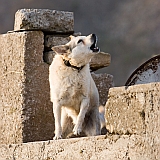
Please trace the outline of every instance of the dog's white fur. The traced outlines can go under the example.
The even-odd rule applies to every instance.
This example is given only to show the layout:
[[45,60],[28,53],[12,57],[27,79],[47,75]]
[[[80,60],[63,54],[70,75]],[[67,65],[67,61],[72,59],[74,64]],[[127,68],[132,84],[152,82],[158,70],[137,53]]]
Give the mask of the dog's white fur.
[[[62,135],[66,130],[68,126],[67,125],[68,117],[71,117],[74,125],[73,132],[74,135],[79,135],[82,131],[86,136],[99,135],[100,133],[100,128],[99,109],[98,111],[99,103],[99,97],[97,89],[95,84],[91,76],[89,67],[89,63],[92,57],[97,53],[96,50],[96,46],[92,47],[93,43],[96,45],[96,36],[92,34],[88,36],[79,36],[77,37],[71,36],[71,41],[65,45],[57,46],[51,48],[56,52],[56,54],[49,69],[49,78],[50,86],[51,100],[53,103],[53,109],[55,120],[55,135],[54,139],[58,139],[62,138]],[[79,67],[81,69],[77,69],[70,66],[65,66],[64,60],[68,61],[73,66]]]

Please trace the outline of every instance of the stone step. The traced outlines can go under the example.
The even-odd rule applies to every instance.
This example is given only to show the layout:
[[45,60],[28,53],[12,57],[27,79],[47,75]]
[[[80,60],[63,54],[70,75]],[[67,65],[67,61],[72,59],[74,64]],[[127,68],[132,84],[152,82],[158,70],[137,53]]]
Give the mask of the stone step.
[[65,160],[80,160],[78,159],[85,160],[159,160],[160,156],[158,149],[154,150],[152,147],[153,144],[149,143],[145,135],[140,136],[138,135],[109,135],[107,136],[99,136],[93,137],[77,138],[69,139],[55,140],[36,142],[24,143],[20,144],[0,145],[0,160]]

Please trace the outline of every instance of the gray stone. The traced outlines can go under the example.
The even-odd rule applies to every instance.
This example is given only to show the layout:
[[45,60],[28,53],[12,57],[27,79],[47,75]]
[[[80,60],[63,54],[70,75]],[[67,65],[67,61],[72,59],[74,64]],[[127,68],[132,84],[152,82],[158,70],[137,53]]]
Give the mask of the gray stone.
[[50,48],[52,48],[54,46],[63,45],[69,42],[70,39],[69,36],[58,36],[52,35],[49,35],[45,36],[45,41],[44,39],[45,44],[44,42],[45,47]]
[[99,93],[99,101],[100,105],[106,106],[105,105],[108,98],[108,92],[110,88],[114,86],[113,77],[112,75],[105,73],[98,74],[92,73],[92,77],[95,82],[96,85]]
[[[50,48],[54,46],[61,45],[63,45],[69,42],[70,41],[70,37],[69,36],[71,35],[46,35],[44,38],[44,43],[45,47]],[[78,33],[74,33],[73,36],[80,36],[81,34],[79,31]]]
[[1,55],[0,62],[0,69],[1,73],[0,80],[1,84],[0,101],[1,102],[0,107],[0,143],[3,144],[19,143],[32,141],[45,140],[52,139],[54,132],[54,122],[52,110],[52,104],[50,101],[49,89],[48,72],[48,65],[43,62],[44,38],[44,34],[40,31],[24,31],[26,32],[12,33],[8,34],[0,35],[0,51]]
[[51,64],[56,53],[53,51],[47,51],[49,52],[44,52],[43,54],[43,58],[44,62],[50,65]]
[[73,33],[74,24],[73,13],[74,12],[68,12],[60,11],[45,9],[21,9],[17,11],[15,15],[15,19],[14,30],[39,30],[51,32],[66,33]]

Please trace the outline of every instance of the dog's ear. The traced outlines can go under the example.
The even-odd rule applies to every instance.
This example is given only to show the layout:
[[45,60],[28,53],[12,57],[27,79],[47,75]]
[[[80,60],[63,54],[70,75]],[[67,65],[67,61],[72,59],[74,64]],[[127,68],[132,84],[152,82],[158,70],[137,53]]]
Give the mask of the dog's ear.
[[76,36],[71,35],[69,36],[70,40],[71,40]]
[[56,54],[61,54],[61,55],[69,53],[69,46],[67,45],[58,45],[60,46],[55,46],[51,48]]

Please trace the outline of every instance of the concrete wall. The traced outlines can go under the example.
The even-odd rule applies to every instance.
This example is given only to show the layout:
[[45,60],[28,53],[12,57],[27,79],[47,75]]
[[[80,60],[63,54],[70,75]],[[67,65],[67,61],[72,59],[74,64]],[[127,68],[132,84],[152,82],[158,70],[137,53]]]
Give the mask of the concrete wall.
[[54,129],[54,125],[52,109],[52,105],[50,101],[49,94],[48,69],[48,65],[43,62],[43,50],[44,34],[40,31],[24,31],[26,32],[12,33],[8,34],[0,35],[0,48],[2,64],[1,71],[2,71],[1,78],[1,108],[0,117],[1,121],[0,126],[0,130],[3,132],[0,135],[0,143],[15,143],[32,141],[50,139],[52,138]]
[[145,141],[149,144],[145,147],[147,148],[147,152],[150,152],[150,154],[155,155],[155,159],[160,159],[160,155],[159,151],[160,145],[160,82],[156,82],[158,83],[151,83],[131,86],[129,87],[119,87],[111,88],[109,91],[109,98],[106,104],[105,109],[106,107],[106,112],[105,116],[108,130],[113,133],[116,134],[122,135],[126,134],[127,135],[131,135],[135,134],[138,135],[145,136]]
[[[48,51],[50,51],[52,46],[64,44],[69,41],[69,34],[73,32],[73,13],[50,10],[28,9],[23,9],[18,11],[17,12],[15,18],[15,32],[0,35],[0,111],[0,143],[5,144],[19,143],[35,141],[48,140],[52,139],[54,135],[54,121],[52,109],[52,104],[50,101],[50,96],[48,76],[49,65],[43,61],[48,55]],[[102,82],[109,84],[104,90],[104,92],[108,93],[109,88],[113,86],[113,77],[110,75],[104,74],[106,75],[99,75],[97,79],[95,76],[97,86],[100,92],[100,86],[102,86],[101,79],[106,79]],[[96,56],[92,63],[96,67],[102,66],[108,66],[110,62],[110,54],[98,54],[99,60],[96,66]],[[105,103],[107,98],[104,94],[99,101]],[[100,59],[101,55],[102,56],[103,63]],[[107,59],[104,61],[104,57]]]
[[[106,104],[106,112],[105,117],[106,115],[107,125],[112,125],[113,132],[120,134],[147,134],[147,132],[153,130],[148,126],[153,127],[158,131],[154,132],[157,133],[160,129],[158,126],[160,122],[159,123],[160,117],[160,109],[159,111],[160,103],[160,83],[156,82],[158,83],[153,83],[138,85],[136,85],[128,87],[119,87],[111,88],[109,91],[109,99]],[[152,114],[153,112],[154,116],[153,118]]]
[[1,160],[159,160],[160,156],[159,152],[151,151],[152,146],[150,145],[145,136],[133,135],[109,135],[107,136],[103,136],[80,138],[68,139],[53,141],[33,142],[20,144],[6,145],[0,145],[0,154]]
[[[29,159],[38,160],[59,160],[64,159],[69,160],[74,159],[95,160],[99,159],[104,160],[160,160],[160,154],[159,150],[160,146],[160,108],[159,110],[160,102],[159,90],[160,83],[151,83],[153,84],[138,85],[127,88],[123,87],[115,88],[110,89],[109,94],[109,98],[106,107],[106,112],[109,111],[108,109],[110,106],[110,113],[113,113],[113,119],[110,117],[111,120],[108,119],[108,123],[113,121],[114,118],[115,123],[119,123],[123,122],[124,127],[132,128],[134,120],[137,119],[139,122],[139,114],[134,114],[134,112],[142,111],[134,108],[139,107],[139,101],[140,103],[144,102],[145,114],[145,121],[146,127],[145,132],[131,133],[125,133],[126,135],[119,131],[122,135],[113,133],[102,136],[79,138],[68,139],[53,141],[33,142],[20,144],[0,145],[0,154],[1,160],[31,160]],[[120,111],[121,116],[116,117],[114,116],[115,108],[112,104],[115,104],[115,102],[125,109],[125,105],[126,106],[130,107],[128,114],[129,118],[124,120],[123,116],[124,114],[124,118],[126,114],[125,110],[122,112]],[[130,103],[129,103],[123,99],[129,99],[130,95],[135,95],[140,94],[141,96],[136,96],[139,98],[133,98],[132,96]],[[113,95],[118,97],[113,99]],[[147,95],[144,98],[142,95]],[[108,118],[107,113],[105,118]],[[131,106],[135,103],[134,107]],[[114,127],[114,123],[112,124]],[[127,122],[130,121],[130,123]]]

